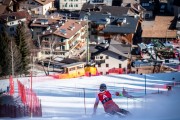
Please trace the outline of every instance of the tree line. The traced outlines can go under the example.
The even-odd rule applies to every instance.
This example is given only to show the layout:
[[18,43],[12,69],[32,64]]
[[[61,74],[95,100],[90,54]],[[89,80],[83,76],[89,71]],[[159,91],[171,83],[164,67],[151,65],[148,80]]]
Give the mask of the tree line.
[[29,63],[30,64],[31,45],[32,45],[31,34],[25,23],[21,22],[20,22],[17,27],[14,36],[10,36],[6,31],[6,27],[5,26],[3,27],[1,32],[0,33],[0,77],[4,76],[15,75],[25,75],[29,74],[30,67]]

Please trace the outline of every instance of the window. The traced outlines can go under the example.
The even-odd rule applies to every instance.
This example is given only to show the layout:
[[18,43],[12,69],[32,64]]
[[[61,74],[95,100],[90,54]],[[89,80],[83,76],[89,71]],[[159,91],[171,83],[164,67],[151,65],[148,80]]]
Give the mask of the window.
[[31,2],[32,5],[35,5],[35,2]]
[[10,31],[14,31],[14,27],[12,27],[11,26]]
[[149,14],[145,14],[145,18],[150,18],[150,15]]
[[103,56],[100,56],[100,59],[103,59]]
[[65,46],[62,46],[62,50],[65,50]]
[[109,56],[106,56],[106,59],[109,59]]
[[96,56],[96,59],[99,59],[99,56]]
[[106,67],[109,67],[109,64],[106,64]]
[[65,39],[61,38],[61,42],[64,42],[64,40]]
[[48,48],[50,46],[47,44],[45,44],[45,47]]
[[161,5],[160,9],[161,7],[161,9],[165,9],[165,5]]
[[98,67],[101,67],[101,64],[98,64]]
[[149,3],[142,3],[142,6],[149,6]]
[[68,71],[73,71],[77,68],[73,67],[68,69],[70,70]]
[[83,67],[83,65],[79,65],[81,66],[77,66],[77,69],[82,69]]
[[66,7],[67,7],[67,3],[63,6]]
[[45,55],[46,53],[47,55],[51,53],[49,51],[45,51]]
[[122,67],[120,63],[119,66],[120,69]]
[[47,37],[44,38],[46,41],[50,39]]

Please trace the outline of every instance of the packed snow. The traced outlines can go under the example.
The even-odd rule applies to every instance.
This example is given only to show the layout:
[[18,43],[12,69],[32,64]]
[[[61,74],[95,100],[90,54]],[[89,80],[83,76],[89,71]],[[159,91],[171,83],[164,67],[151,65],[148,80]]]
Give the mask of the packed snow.
[[[28,118],[31,119],[45,119],[52,120],[50,119],[67,120],[107,120],[111,119],[114,120],[118,119],[131,120],[180,120],[180,88],[177,84],[180,80],[180,72],[175,72],[171,73],[167,73],[149,74],[144,75],[132,74],[125,75],[124,73],[119,75],[115,74],[97,76],[76,78],[68,79],[55,79],[49,76],[39,77],[33,77],[33,89],[41,100],[42,106],[42,118]],[[116,116],[109,116],[104,112],[102,104],[100,103],[97,110],[97,114],[94,116],[92,116],[93,110],[93,106],[95,101],[95,97],[99,90],[99,85],[104,82],[107,86],[107,89],[112,93],[113,99],[120,107],[129,111],[133,114],[124,118],[119,118]],[[24,78],[14,78],[15,86],[15,97],[18,91],[17,86],[16,79],[20,80],[22,83],[28,87],[30,87],[30,77]],[[135,98],[129,98],[117,96],[116,97],[115,92],[122,92],[123,87],[131,95]],[[0,80],[0,86],[2,90],[5,90],[9,83],[9,80]],[[166,91],[168,90],[164,87],[169,84],[174,85],[171,91]],[[27,117],[20,119],[28,119]],[[2,120],[9,118],[1,118]]]

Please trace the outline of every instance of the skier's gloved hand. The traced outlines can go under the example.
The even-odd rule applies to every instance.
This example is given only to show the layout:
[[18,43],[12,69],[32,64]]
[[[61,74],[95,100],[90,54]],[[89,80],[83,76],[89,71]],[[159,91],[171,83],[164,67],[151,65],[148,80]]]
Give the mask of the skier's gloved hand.
[[119,92],[115,92],[115,95],[118,96],[123,96],[123,94]]

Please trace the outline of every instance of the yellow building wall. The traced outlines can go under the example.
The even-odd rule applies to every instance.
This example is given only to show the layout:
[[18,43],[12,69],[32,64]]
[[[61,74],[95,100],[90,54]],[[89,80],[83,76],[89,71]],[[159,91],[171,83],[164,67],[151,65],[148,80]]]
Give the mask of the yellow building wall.
[[81,69],[70,71],[67,73],[63,74],[59,74],[59,79],[65,79],[70,78],[74,78],[78,77],[83,76],[85,75],[85,71],[83,67],[82,69]]
[[88,72],[92,74],[90,75],[96,75],[97,74],[97,70],[96,67],[85,67],[85,72],[87,73]]

